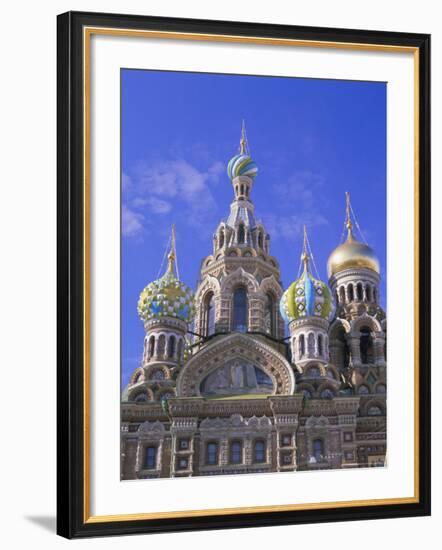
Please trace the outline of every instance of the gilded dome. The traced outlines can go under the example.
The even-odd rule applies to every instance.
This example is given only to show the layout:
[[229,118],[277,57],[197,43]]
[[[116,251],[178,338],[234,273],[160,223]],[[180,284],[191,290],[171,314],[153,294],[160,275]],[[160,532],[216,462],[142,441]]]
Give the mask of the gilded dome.
[[160,278],[147,285],[141,293],[139,298],[137,310],[140,317],[143,321],[148,321],[152,319],[166,317],[173,317],[178,318],[186,322],[190,322],[193,317],[195,312],[194,305],[194,296],[192,290],[188,287],[176,277],[173,268],[174,256],[172,252],[169,256],[169,265],[165,274]]
[[350,227],[347,241],[336,248],[329,257],[327,265],[328,276],[330,277],[337,273],[346,269],[355,268],[365,268],[370,269],[379,274],[380,270],[379,260],[372,249],[367,245],[354,239]]

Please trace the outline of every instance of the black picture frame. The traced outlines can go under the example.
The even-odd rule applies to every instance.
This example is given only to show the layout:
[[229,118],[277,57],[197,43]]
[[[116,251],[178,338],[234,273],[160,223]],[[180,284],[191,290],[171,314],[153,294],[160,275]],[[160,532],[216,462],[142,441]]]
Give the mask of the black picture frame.
[[[431,308],[430,291],[430,36],[426,34],[402,33],[185,19],[97,13],[69,12],[58,16],[57,63],[57,178],[58,182],[57,213],[57,292],[58,310],[57,317],[58,369],[57,392],[57,531],[60,536],[70,538],[210,529],[218,529],[417,516],[430,515],[430,323]],[[420,284],[418,289],[419,319],[418,333],[419,389],[418,402],[420,443],[418,454],[419,498],[413,503],[307,510],[258,512],[190,517],[91,522],[85,515],[86,494],[84,489],[85,469],[84,405],[88,396],[84,376],[84,246],[85,217],[83,188],[84,168],[84,90],[83,73],[84,27],[100,27],[227,35],[246,37],[264,37],[349,44],[400,46],[414,48],[419,61],[419,104],[418,179],[419,183],[418,266]]]

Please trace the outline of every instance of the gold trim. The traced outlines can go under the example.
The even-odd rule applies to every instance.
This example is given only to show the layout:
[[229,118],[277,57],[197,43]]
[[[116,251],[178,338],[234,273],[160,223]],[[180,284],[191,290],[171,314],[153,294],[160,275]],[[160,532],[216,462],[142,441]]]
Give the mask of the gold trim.
[[84,61],[84,164],[84,255],[84,276],[83,280],[84,288],[84,407],[84,484],[83,507],[84,521],[86,522],[90,516],[90,442],[91,438],[90,429],[90,340],[91,333],[90,328],[90,281],[91,277],[90,266],[90,224],[91,217],[90,204],[90,97],[91,93],[90,84],[90,35],[86,32],[83,37],[85,50]]
[[419,425],[419,396],[420,382],[419,373],[420,365],[419,361],[420,353],[419,326],[419,262],[420,258],[419,239],[419,141],[419,64],[419,49],[414,52],[414,160],[414,386],[414,458],[415,464],[414,487],[414,495],[419,500],[420,489],[419,488],[419,466],[420,462],[419,449],[420,434]]
[[[117,29],[102,27],[85,27],[83,31],[84,41],[84,214],[84,267],[84,414],[84,522],[89,524],[94,523],[158,519],[165,519],[254,513],[327,509],[355,506],[371,506],[419,503],[419,315],[419,237],[416,232],[419,226],[419,51],[416,47],[322,41],[315,41],[211,34],[123,29]],[[187,510],[164,512],[92,516],[90,510],[90,341],[90,171],[90,39],[93,34],[104,35],[217,42],[224,42],[293,47],[307,47],[414,54],[414,213],[415,233],[414,252],[415,256],[414,269],[415,282],[414,293],[415,321],[414,325],[415,337],[414,376],[415,389],[414,404],[414,496],[399,498],[277,505],[195,510]]]

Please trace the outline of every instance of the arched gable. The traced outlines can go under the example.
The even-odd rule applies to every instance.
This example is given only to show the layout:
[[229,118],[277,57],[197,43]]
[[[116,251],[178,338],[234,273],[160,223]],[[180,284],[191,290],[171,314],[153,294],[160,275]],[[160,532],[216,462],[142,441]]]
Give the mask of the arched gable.
[[293,370],[288,361],[278,352],[274,348],[251,336],[238,333],[233,333],[219,340],[215,340],[206,346],[191,358],[182,370],[177,381],[177,396],[182,397],[192,397],[201,396],[200,387],[203,380],[225,365],[230,365],[236,361],[240,364],[254,365],[273,381],[272,395],[292,395],[295,390],[295,380]]

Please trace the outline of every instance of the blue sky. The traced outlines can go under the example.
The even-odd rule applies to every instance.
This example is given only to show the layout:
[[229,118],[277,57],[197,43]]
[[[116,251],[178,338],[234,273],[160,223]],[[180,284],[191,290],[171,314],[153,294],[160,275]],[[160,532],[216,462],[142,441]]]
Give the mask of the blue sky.
[[212,235],[220,220],[227,217],[234,192],[225,171],[228,161],[238,150],[241,122],[245,119],[250,150],[259,170],[252,194],[257,218],[263,221],[271,237],[271,253],[279,260],[284,289],[297,277],[302,241],[302,226],[306,224],[319,275],[327,281],[326,264],[329,253],[340,243],[345,211],[345,191],[350,191],[353,208],[368,244],[374,248],[380,260],[382,272],[381,301],[385,307],[386,229],[386,83],[150,71],[124,69],[121,73],[122,111],[122,383],[126,384],[131,372],[140,362],[143,344],[143,326],[137,315],[136,306],[140,290],[157,277],[172,223],[176,223],[178,262],[181,279],[192,288],[196,287],[201,260],[212,251]]

